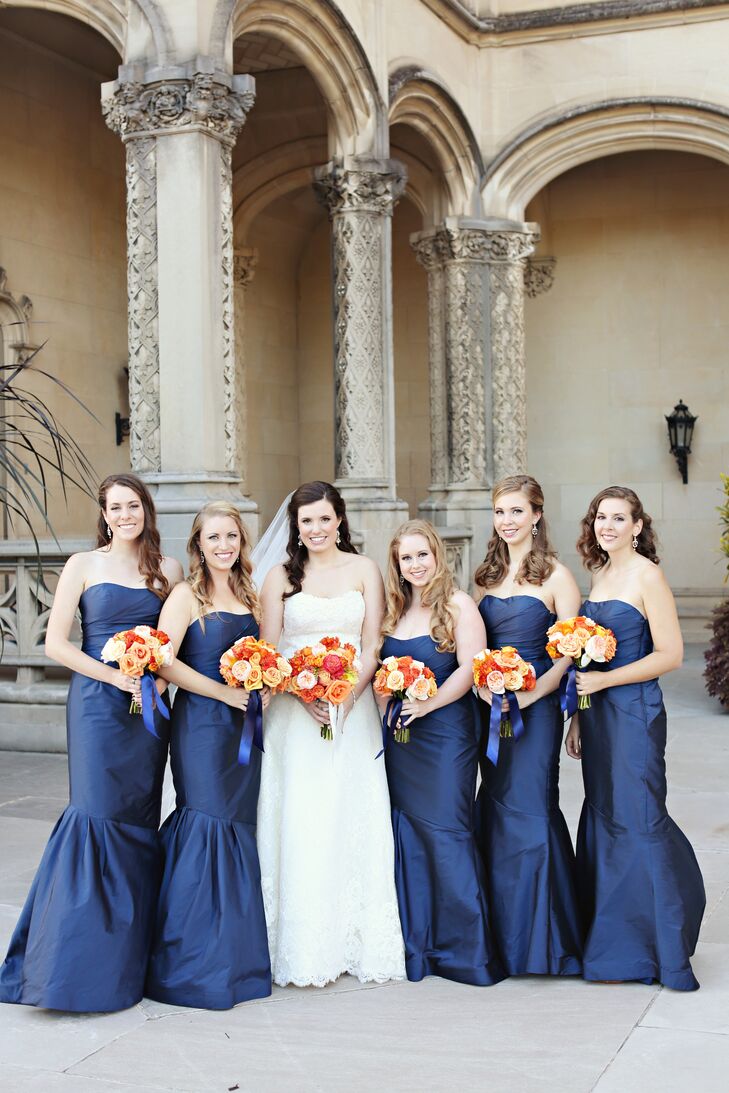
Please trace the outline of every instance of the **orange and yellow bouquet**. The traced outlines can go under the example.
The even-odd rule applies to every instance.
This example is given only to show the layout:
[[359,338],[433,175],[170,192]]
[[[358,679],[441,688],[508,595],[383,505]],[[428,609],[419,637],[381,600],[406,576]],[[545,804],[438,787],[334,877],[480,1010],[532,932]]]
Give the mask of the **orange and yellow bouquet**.
[[[515,647],[505,646],[497,650],[486,649],[475,656],[473,663],[473,677],[476,688],[487,688],[495,696],[510,696],[519,690],[530,691],[536,687],[536,674],[533,665],[521,658]],[[518,713],[518,705],[515,699],[510,704],[510,713],[501,713],[499,735],[503,738],[520,735],[523,730],[523,724]],[[501,702],[492,702],[492,712],[495,706],[500,710]],[[516,725],[512,726],[512,718]]]
[[[558,621],[547,632],[548,643],[545,650],[553,660],[563,657],[572,657],[576,668],[585,669],[592,663],[605,663],[613,659],[617,648],[616,635],[609,629],[601,626],[587,616],[578,616]],[[591,704],[590,696],[579,696],[577,708],[581,710],[590,708]]]
[[320,700],[330,704],[330,724],[321,725],[321,738],[327,740],[333,740],[333,731],[339,723],[338,709],[347,699],[358,682],[361,665],[354,646],[335,637],[323,637],[318,643],[301,648],[289,658],[292,671],[286,682],[286,690],[308,704]]
[[228,686],[241,687],[250,692],[260,690],[267,686],[273,693],[286,690],[286,682],[293,671],[288,660],[279,654],[273,645],[250,634],[239,639],[220,658],[220,673]]
[[142,686],[142,705],[131,699],[130,713],[143,715],[145,727],[157,737],[151,710],[158,708],[161,714],[169,720],[169,712],[158,693],[151,674],[174,661],[174,649],[167,634],[144,624],[135,627],[115,634],[107,640],[100,653],[100,659],[106,663],[116,663],[123,674],[133,678],[139,678]]
[[399,657],[392,656],[385,659],[374,677],[373,686],[375,693],[389,698],[386,712],[383,718],[383,743],[387,742],[388,729],[393,731],[395,741],[399,743],[408,743],[410,739],[410,727],[398,725],[403,701],[408,700],[426,700],[437,693],[437,685],[433,671],[420,661],[407,655]]

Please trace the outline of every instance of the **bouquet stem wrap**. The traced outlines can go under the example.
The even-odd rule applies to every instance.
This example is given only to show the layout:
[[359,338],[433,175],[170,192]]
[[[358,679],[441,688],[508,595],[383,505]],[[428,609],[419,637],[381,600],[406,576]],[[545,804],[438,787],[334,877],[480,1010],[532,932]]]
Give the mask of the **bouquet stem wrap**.
[[487,757],[494,766],[498,763],[499,743],[501,737],[519,739],[524,732],[524,725],[515,692],[507,691],[505,695],[509,706],[509,714],[503,714],[501,707],[501,700],[503,696],[494,694],[490,709],[489,730],[487,746]]
[[249,700],[244,716],[238,751],[238,765],[249,765],[253,744],[264,752],[263,739],[263,727],[262,702],[260,690],[249,691]]
[[146,670],[140,678],[141,694],[141,711],[137,708],[133,700],[130,712],[137,713],[141,712],[144,725],[146,729],[150,734],[159,739],[154,722],[154,710],[158,709],[160,713],[166,720],[170,721],[170,715],[168,707],[156,689],[154,677]]
[[560,703],[563,715],[567,718],[571,718],[578,709],[578,698],[576,690],[576,670],[574,664],[571,664],[561,680],[559,689]]

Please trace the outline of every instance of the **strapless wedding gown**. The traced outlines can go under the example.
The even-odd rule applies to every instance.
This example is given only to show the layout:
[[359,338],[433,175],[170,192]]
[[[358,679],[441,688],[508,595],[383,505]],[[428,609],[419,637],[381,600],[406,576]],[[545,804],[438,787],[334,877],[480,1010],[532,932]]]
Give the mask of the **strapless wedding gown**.
[[[380,719],[370,687],[361,696],[334,741],[321,740],[319,727],[298,701],[289,695],[274,696],[264,717],[264,744],[257,833],[273,980],[279,985],[322,986],[347,972],[364,982],[404,978],[405,973],[403,944],[394,879],[394,851],[384,759],[374,759],[381,747]],[[365,607],[361,592],[354,590],[326,599],[301,592],[286,600],[280,650],[284,656],[330,635],[351,643],[359,650]]]

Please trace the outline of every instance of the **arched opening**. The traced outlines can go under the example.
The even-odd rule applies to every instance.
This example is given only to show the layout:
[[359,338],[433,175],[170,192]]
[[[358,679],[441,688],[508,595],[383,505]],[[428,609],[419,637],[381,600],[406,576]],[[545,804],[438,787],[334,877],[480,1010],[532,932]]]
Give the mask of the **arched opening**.
[[[549,514],[563,559],[580,572],[574,547],[579,521],[594,493],[607,483],[625,483],[636,489],[657,524],[663,561],[673,589],[711,592],[721,585],[715,510],[720,471],[727,469],[725,408],[729,379],[726,351],[729,327],[725,304],[729,287],[726,253],[729,245],[729,165],[715,158],[671,150],[644,149],[600,157],[576,166],[553,178],[530,202],[525,217],[542,225],[540,252],[556,258],[554,285],[526,302],[529,468],[545,484]],[[681,397],[698,417],[687,487],[683,484],[668,448],[665,418]]]
[[[65,4],[69,15],[17,5],[0,10],[0,144],[3,164],[0,179],[0,265],[7,270],[15,296],[33,299],[32,341],[48,343],[42,351],[42,366],[63,381],[99,417],[100,426],[57,389],[42,388],[52,410],[80,443],[99,476],[128,463],[128,449],[116,447],[115,412],[126,414],[124,373],[127,357],[126,228],[124,150],[117,137],[104,125],[100,105],[100,82],[114,78],[120,61],[119,43],[108,27],[105,34],[97,20],[111,16],[112,5],[96,5],[98,18],[81,22],[83,4]],[[75,538],[87,535],[93,504],[77,494],[68,508],[59,488],[51,498],[50,518],[57,535]]]

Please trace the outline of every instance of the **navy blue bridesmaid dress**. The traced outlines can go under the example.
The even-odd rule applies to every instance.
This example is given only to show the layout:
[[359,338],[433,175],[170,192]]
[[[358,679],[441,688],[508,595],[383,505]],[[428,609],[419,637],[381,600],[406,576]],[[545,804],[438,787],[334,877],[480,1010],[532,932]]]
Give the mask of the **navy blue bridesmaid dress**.
[[[146,730],[141,716],[129,714],[130,693],[74,672],[68,693],[67,714],[70,802],[52,832],[0,971],[0,1001],[77,1012],[106,1012],[128,1008],[141,1000],[151,939],[162,865],[158,833],[162,782],[167,749],[166,722],[155,716],[159,740]],[[162,602],[152,591],[105,582],[87,587],[80,600],[84,652],[98,660],[103,645],[114,633],[138,625],[156,626]]]
[[[582,931],[576,887],[575,858],[567,826],[559,807],[559,764],[564,728],[558,693],[553,692],[522,711],[524,734],[519,738],[501,738],[497,766],[485,758],[485,739],[481,752],[482,783],[478,795],[479,837],[486,865],[494,935],[508,974],[578,975],[581,971]],[[484,596],[478,607],[486,625],[489,649],[514,646],[522,657],[533,664],[538,678],[553,665],[546,651],[546,631],[556,618],[539,598],[526,594],[507,597]],[[488,706],[484,705],[485,734],[488,730]]]
[[[430,974],[473,985],[492,985],[505,977],[491,937],[484,872],[474,834],[474,798],[477,772],[480,727],[477,706],[470,691],[460,699],[412,722],[410,742],[402,745],[390,740],[385,752],[395,842],[395,880],[405,947],[407,978],[415,982]],[[459,666],[455,653],[440,653],[430,635],[407,639],[385,638],[380,657],[411,655],[431,668],[440,687]]]
[[[689,841],[667,813],[665,765],[666,713],[657,679],[641,683],[611,687],[591,695],[591,708],[579,713],[585,800],[580,821],[577,848],[578,880],[587,927],[583,975],[589,980],[655,980],[675,990],[696,990],[699,985],[690,966],[706,902],[701,872]],[[590,670],[612,670],[640,659],[652,652],[653,646],[648,620],[632,604],[614,600],[584,602],[581,612],[614,632],[618,649],[611,663]]]
[[[256,817],[262,755],[254,746],[249,765],[238,765],[238,752],[244,713],[219,701],[178,689],[173,706],[171,734],[171,762],[178,805],[161,829],[165,860],[157,917],[157,924],[145,991],[148,997],[171,1004],[210,1009],[227,1009],[243,1001],[271,994],[271,973],[256,840]],[[198,619],[190,625],[179,651],[179,659],[203,675],[222,683],[218,667],[221,655],[241,636],[259,634],[253,615],[221,612],[205,616],[204,631]]]

